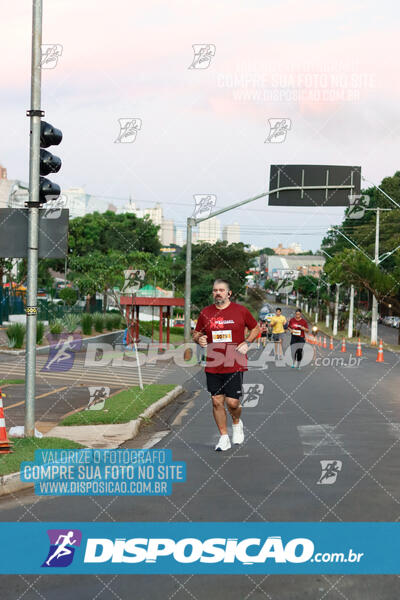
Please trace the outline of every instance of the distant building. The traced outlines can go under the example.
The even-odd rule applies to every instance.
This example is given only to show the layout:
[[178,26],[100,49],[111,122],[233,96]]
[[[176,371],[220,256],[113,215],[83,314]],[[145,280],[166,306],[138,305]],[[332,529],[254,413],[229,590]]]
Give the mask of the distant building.
[[[94,210],[90,210],[90,195],[85,192],[84,188],[80,187],[70,188],[62,190],[62,197],[66,200],[65,208],[69,209],[69,218],[83,217],[90,212],[94,212]],[[100,212],[102,211],[98,208],[96,209]]]
[[223,229],[222,239],[230,244],[232,243],[236,243],[240,242],[240,227],[239,223],[235,222],[235,223],[228,225],[224,226]]
[[176,232],[176,240],[175,242],[177,246],[182,247],[183,247],[184,243],[184,235],[182,230],[181,229],[177,229]]
[[0,178],[0,208],[24,208],[25,202],[27,202],[29,198],[28,184],[18,180],[9,180],[4,178]]
[[324,256],[298,255],[285,256],[276,256],[267,256],[267,260],[268,278],[277,280],[288,279],[296,279],[301,275],[311,275],[315,277],[319,277],[324,268],[325,260]]
[[302,251],[300,244],[294,243],[290,244],[289,247],[285,248],[283,247],[282,243],[279,243],[277,248],[273,248],[274,251],[276,255],[286,256],[289,255],[296,254],[300,254]]
[[135,202],[131,199],[127,203],[117,211],[120,213],[131,213],[135,214],[139,218],[143,218],[147,215],[155,225],[161,226],[163,218],[163,212],[161,204],[157,203],[154,207],[141,209],[137,207]]
[[198,234],[197,238],[198,242],[207,242],[212,244],[216,242],[221,239],[221,232],[220,221],[215,217],[210,218],[212,219],[208,219],[199,223],[198,230]]
[[0,179],[7,179],[7,169],[0,164]]
[[169,220],[163,219],[161,226],[161,244],[164,246],[169,246],[176,243],[175,240],[175,230],[176,228],[173,220]]

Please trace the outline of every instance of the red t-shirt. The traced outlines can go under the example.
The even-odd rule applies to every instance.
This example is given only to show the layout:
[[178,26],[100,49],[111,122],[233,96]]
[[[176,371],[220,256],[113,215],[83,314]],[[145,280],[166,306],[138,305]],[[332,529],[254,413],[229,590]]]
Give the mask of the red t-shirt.
[[214,304],[206,307],[200,313],[196,326],[195,331],[202,332],[207,336],[207,361],[205,371],[211,373],[229,373],[247,370],[247,356],[236,351],[236,347],[245,340],[245,327],[251,330],[258,324],[247,308],[237,303],[231,302],[225,309],[218,309]]
[[301,337],[305,337],[305,331],[301,329],[297,329],[297,326],[300,325],[304,327],[308,328],[308,324],[306,320],[302,318],[298,320],[294,317],[290,319],[288,326],[291,329],[296,331],[296,333],[292,333],[292,335],[296,335]]

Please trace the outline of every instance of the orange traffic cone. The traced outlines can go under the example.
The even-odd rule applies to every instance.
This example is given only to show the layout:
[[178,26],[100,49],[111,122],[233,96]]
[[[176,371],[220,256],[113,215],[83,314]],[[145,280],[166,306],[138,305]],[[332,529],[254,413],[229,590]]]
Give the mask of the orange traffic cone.
[[343,338],[342,341],[341,352],[346,352],[346,347],[345,338]]
[[330,338],[330,343],[329,348],[330,350],[334,350],[333,342],[333,338],[331,336]]
[[359,337],[356,351],[356,357],[361,357],[362,355],[362,351],[360,339]]
[[11,444],[8,439],[6,429],[4,416],[3,405],[3,395],[0,387],[0,454],[12,453]]
[[319,336],[318,345],[320,347],[322,347],[322,341],[321,336]]
[[327,349],[325,348],[327,348],[327,341],[325,336],[324,335],[323,348]]
[[377,362],[383,363],[384,362],[383,349],[383,343],[382,338],[380,341],[377,358],[376,361]]

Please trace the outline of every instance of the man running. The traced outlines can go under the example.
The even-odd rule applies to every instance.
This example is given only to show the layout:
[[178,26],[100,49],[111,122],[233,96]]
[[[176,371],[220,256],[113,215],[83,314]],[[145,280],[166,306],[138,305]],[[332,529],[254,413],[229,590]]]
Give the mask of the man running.
[[302,317],[301,309],[296,309],[295,313],[295,317],[291,318],[288,325],[288,329],[291,334],[291,341],[290,341],[292,356],[293,363],[291,368],[296,368],[296,361],[297,363],[297,368],[300,369],[300,365],[303,355],[303,348],[305,341],[305,333],[309,330],[307,321]]
[[[225,451],[232,447],[227,430],[227,417],[225,409],[225,402],[232,418],[232,444],[240,444],[244,441],[243,424],[240,418],[241,414],[240,398],[242,394],[243,372],[247,370],[247,359],[248,345],[256,339],[260,330],[256,320],[245,306],[230,301],[231,292],[229,282],[222,279],[216,279],[213,286],[213,294],[214,304],[205,307],[200,313],[193,336],[194,341],[204,348],[207,346],[207,360],[205,370],[207,381],[207,388],[212,397],[214,418],[220,433],[220,439],[215,447],[216,451]],[[245,327],[251,331],[245,340]]]
[[278,360],[283,359],[282,339],[285,331],[284,325],[287,323],[286,316],[282,315],[281,308],[277,307],[275,312],[276,314],[271,318],[270,323],[272,330],[273,341],[275,342],[275,356]]

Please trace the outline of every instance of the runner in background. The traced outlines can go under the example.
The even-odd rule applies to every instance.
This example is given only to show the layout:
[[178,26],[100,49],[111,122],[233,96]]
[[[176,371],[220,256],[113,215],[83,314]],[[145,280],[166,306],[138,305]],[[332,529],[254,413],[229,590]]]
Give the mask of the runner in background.
[[300,369],[300,365],[303,355],[303,349],[305,341],[305,333],[309,330],[307,321],[302,317],[301,309],[296,309],[294,317],[289,320],[288,329],[291,334],[291,339],[290,343],[291,347],[292,361],[293,361],[292,368],[296,368],[296,361],[297,363],[297,368]]
[[261,337],[261,342],[263,347],[265,348],[267,340],[268,328],[268,324],[267,320],[263,321],[261,319],[260,323],[261,323],[260,329]]
[[261,319],[258,322],[259,329],[260,329],[259,333],[257,337],[257,348],[260,348],[261,342],[261,333],[262,323],[263,323]]
[[[212,397],[214,418],[220,433],[220,438],[214,450],[223,451],[230,449],[231,444],[227,429],[227,417],[225,407],[225,403],[232,418],[232,443],[241,444],[244,440],[243,424],[240,418],[241,412],[240,398],[242,394],[243,372],[247,370],[247,360],[246,355],[249,349],[248,344],[252,343],[258,336],[259,328],[256,320],[245,306],[230,301],[231,292],[229,282],[221,279],[216,279],[213,286],[213,294],[214,304],[208,306],[201,311],[193,336],[194,341],[204,348],[207,347],[207,360],[205,370],[207,381],[207,388]],[[246,326],[250,332],[245,340]]]
[[278,360],[283,358],[282,339],[285,332],[285,326],[287,321],[285,316],[282,315],[281,308],[277,307],[275,312],[277,313],[271,318],[270,323],[272,330],[273,341],[275,342],[275,356]]

